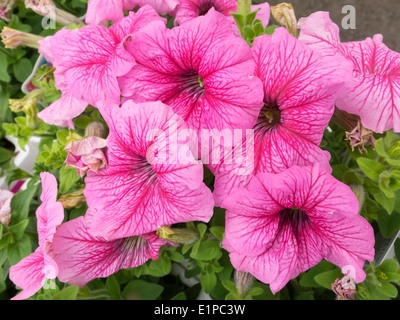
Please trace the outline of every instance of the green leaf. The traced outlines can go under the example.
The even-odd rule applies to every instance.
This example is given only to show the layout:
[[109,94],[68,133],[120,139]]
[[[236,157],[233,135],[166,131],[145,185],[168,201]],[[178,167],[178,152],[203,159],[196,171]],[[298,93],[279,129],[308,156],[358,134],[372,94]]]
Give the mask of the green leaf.
[[379,176],[384,170],[385,172],[385,166],[384,166],[380,163],[373,160],[367,159],[362,157],[358,157],[360,158],[357,158],[357,162],[360,168],[366,175],[366,176],[375,181],[379,181]]
[[220,243],[216,241],[206,241],[201,243],[197,251],[196,252],[192,251],[190,255],[193,259],[197,260],[206,261],[211,260],[217,257],[218,256],[221,249],[220,247]]
[[210,232],[218,239],[222,241],[224,237],[225,228],[224,227],[216,226],[210,228]]
[[393,212],[395,206],[396,200],[396,198],[395,197],[391,198],[389,198],[384,194],[386,193],[380,192],[382,193],[374,194],[374,196],[375,200],[384,208],[389,215]]
[[23,191],[19,192],[12,198],[11,205],[11,217],[12,215],[11,222],[12,224],[16,224],[21,221],[26,219],[28,217],[30,205],[31,201],[37,190],[37,185],[35,185],[30,187]]
[[400,238],[396,239],[394,246],[395,256],[398,262],[399,260],[400,262]]
[[21,239],[27,226],[29,222],[29,219],[25,219],[15,224],[10,226],[9,228],[15,239],[17,240]]
[[8,73],[7,68],[8,70],[8,64],[7,57],[4,53],[0,52],[0,81],[3,81],[8,83],[11,79],[9,74]]
[[31,253],[31,244],[30,240],[28,236],[24,235],[21,239],[15,242],[8,245],[7,250],[7,254],[10,265],[14,265],[16,264]]
[[384,261],[377,267],[377,269],[382,271],[385,273],[393,273],[398,271],[399,266],[397,262],[395,260],[391,259],[388,259]]
[[383,282],[382,285],[377,287],[381,292],[388,296],[392,298],[396,298],[398,293],[398,291],[396,287],[390,283],[386,282]]
[[14,156],[14,152],[11,150],[10,150],[0,147],[0,163],[3,163],[9,161]]
[[391,215],[384,211],[382,209],[378,214],[378,223],[379,229],[383,237],[388,238],[396,231],[400,228],[400,213],[396,211],[394,211]]
[[325,260],[322,260],[321,262],[314,267],[307,271],[304,276],[301,277],[299,284],[304,287],[318,287],[320,286],[314,279],[315,276],[319,274],[329,270],[336,269],[336,267],[331,263]]
[[260,287],[252,286],[254,287],[251,287],[244,297],[245,301],[246,300],[255,296],[257,296],[263,294],[264,290]]
[[13,65],[13,72],[18,81],[23,82],[26,80],[31,73],[33,68],[32,64],[30,60],[26,58],[22,58],[15,63]]
[[211,273],[203,271],[202,271],[200,275],[200,279],[201,285],[203,289],[206,293],[210,293],[213,289],[217,283],[217,277],[215,273],[211,272]]
[[122,297],[126,300],[155,300],[160,296],[164,289],[162,286],[157,284],[148,282],[141,280],[133,280],[127,284],[122,293]]
[[112,296],[119,297],[121,292],[119,283],[117,279],[114,275],[112,275],[107,278],[106,286],[108,291],[111,297]]
[[280,27],[276,25],[272,25],[267,27],[266,27],[264,31],[264,33],[268,35],[272,35],[274,33],[275,29],[279,28]]
[[341,271],[342,270],[336,269],[334,270],[332,270],[321,273],[315,276],[314,279],[319,285],[327,289],[330,289],[331,291],[331,286],[334,282],[336,279],[344,277]]
[[79,288],[79,286],[75,285],[64,288],[53,296],[53,300],[76,300]]
[[170,299],[173,300],[187,300],[186,294],[183,292],[181,292],[179,293]]
[[200,234],[200,239],[203,238],[204,235],[207,229],[207,225],[203,223],[199,223],[197,226],[197,228]]
[[67,130],[61,130],[57,131],[57,138],[61,145],[66,145],[67,143],[67,138],[69,135],[69,131]]
[[64,167],[60,169],[60,183],[59,192],[62,194],[67,193],[68,191],[79,179],[80,178],[75,167]]

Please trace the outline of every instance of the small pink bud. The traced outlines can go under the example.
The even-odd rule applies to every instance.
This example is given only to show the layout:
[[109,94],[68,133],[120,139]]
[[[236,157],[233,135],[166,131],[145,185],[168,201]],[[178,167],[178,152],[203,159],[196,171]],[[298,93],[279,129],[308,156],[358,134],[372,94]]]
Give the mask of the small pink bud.
[[88,171],[92,171],[96,172],[107,165],[107,161],[104,153],[102,149],[106,147],[106,141],[105,139],[93,136],[89,136],[79,140],[73,140],[68,143],[64,149],[68,154],[66,161],[66,166],[72,166],[77,168],[78,174],[84,176]]
[[0,190],[0,222],[4,225],[8,226],[10,222],[11,218],[11,201],[14,195],[15,194],[7,190]]

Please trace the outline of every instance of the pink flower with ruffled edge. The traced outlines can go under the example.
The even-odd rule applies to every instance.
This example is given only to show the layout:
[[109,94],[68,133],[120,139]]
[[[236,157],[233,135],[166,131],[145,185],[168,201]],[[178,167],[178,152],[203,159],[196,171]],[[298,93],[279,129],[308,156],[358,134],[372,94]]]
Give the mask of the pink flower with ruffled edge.
[[107,164],[107,160],[104,153],[102,149],[106,147],[106,140],[99,137],[92,136],[88,136],[80,140],[74,140],[68,143],[64,150],[69,153],[65,162],[67,167],[71,166],[77,168],[77,173],[82,177],[89,171],[93,171],[97,173],[99,169],[104,168]]
[[232,192],[222,205],[227,208],[224,247],[229,251],[232,264],[237,270],[249,272],[261,281],[270,285],[271,292],[275,293],[284,287],[288,281],[325,259],[337,265],[354,277],[356,282],[362,282],[365,278],[363,267],[365,260],[372,261],[374,257],[374,232],[370,224],[362,217],[358,215],[359,207],[358,200],[349,187],[334,178],[316,165],[312,167],[303,167],[294,166],[278,174],[259,174],[252,179],[247,188],[239,188]]
[[95,237],[90,234],[84,217],[80,217],[63,224],[58,230],[54,237],[53,246],[55,254],[55,261],[57,262],[59,269],[58,277],[61,281],[82,287],[88,282],[96,278],[107,277],[121,269],[135,267],[141,265],[150,259],[157,260],[160,247],[168,243],[167,241],[158,237],[155,233],[150,233],[142,235],[108,241],[101,237]]
[[[76,30],[62,30],[49,40],[45,39],[39,43],[44,46],[43,52],[50,47],[50,53],[45,54],[56,68],[55,77],[59,78],[57,82],[64,93],[62,99],[66,99],[71,95],[80,101],[85,101],[95,107],[98,101],[107,101],[119,104],[120,98],[120,90],[118,84],[117,77],[123,75],[129,71],[135,63],[134,58],[125,49],[126,40],[141,28],[156,20],[165,23],[165,19],[161,18],[151,6],[144,6],[136,12],[132,12],[126,17],[114,24],[108,29],[101,25],[89,25]],[[66,116],[79,115],[83,108],[83,104],[78,104],[69,112],[64,110],[59,112],[64,116],[64,121],[70,120]],[[58,101],[52,107],[47,116],[57,116],[56,108],[61,108],[62,104]]]
[[11,201],[14,195],[14,193],[8,190],[0,190],[0,223],[4,225],[8,226],[11,219]]
[[85,22],[91,24],[101,24],[105,25],[106,21],[108,20],[116,22],[120,20],[124,17],[124,11],[127,10],[127,11],[132,10],[137,6],[141,7],[149,5],[158,13],[164,15],[173,13],[179,3],[179,0],[89,0],[88,5],[86,17]]
[[[330,172],[330,153],[319,148],[325,129],[329,122],[334,111],[334,102],[345,82],[350,76],[351,65],[341,56],[323,58],[300,41],[289,34],[285,28],[277,28],[272,36],[265,35],[255,38],[253,45],[253,55],[256,63],[255,76],[261,79],[264,87],[264,104],[254,127],[253,136],[246,138],[254,142],[254,150],[244,156],[244,159],[250,159],[254,161],[236,161],[231,164],[222,164],[218,167],[212,168],[216,175],[214,195],[217,206],[221,204],[226,195],[239,186],[245,186],[254,174],[268,172],[277,173],[294,165],[306,166],[320,163],[323,168]],[[235,147],[234,153],[246,149],[245,141]]]
[[[230,21],[233,27],[236,34],[239,35],[236,23],[233,18],[230,12],[237,12],[237,0],[180,0],[179,5],[176,10],[174,22],[176,26],[200,16],[204,15],[212,8],[227,17]],[[257,13],[255,19],[259,19],[265,27],[268,25],[270,17],[270,7],[268,3],[264,3],[252,6],[252,11],[260,9]]]
[[254,124],[262,104],[262,86],[260,80],[252,75],[255,65],[251,54],[251,50],[245,41],[235,36],[228,20],[221,14],[212,9],[204,16],[199,17],[171,30],[166,28],[163,23],[155,23],[142,29],[132,37],[132,41],[126,44],[137,63],[128,74],[119,78],[123,96],[137,102],[154,101],[160,101],[172,107],[174,111],[184,119],[190,128],[199,132],[202,128],[213,129],[251,128]]
[[38,208],[36,212],[37,222],[37,227],[39,242],[39,246],[34,253],[23,259],[18,263],[10,268],[10,278],[16,285],[24,290],[12,299],[17,300],[27,299],[38,291],[43,285],[46,279],[54,279],[58,273],[58,267],[54,260],[54,255],[52,246],[53,238],[58,226],[61,224],[64,218],[64,210],[62,204],[57,201],[57,182],[54,176],[46,172],[40,174],[42,182],[42,189],[41,199],[42,203]]
[[301,30],[299,39],[324,56],[332,56],[339,55],[348,59],[353,65],[353,78],[348,87],[336,101],[336,106],[345,111],[360,116],[363,126],[373,131],[381,133],[392,128],[396,132],[400,132],[400,53],[390,50],[383,42],[382,35],[378,34],[363,41],[340,43],[339,27],[331,21],[328,12],[316,12],[306,18],[300,19],[298,24]]
[[98,210],[91,220],[90,233],[111,240],[140,235],[152,232],[165,225],[196,220],[208,222],[213,213],[213,200],[211,191],[203,184],[203,167],[200,161],[195,160],[189,148],[187,140],[188,136],[182,136],[186,129],[184,121],[169,107],[159,102],[137,104],[127,100],[122,107],[106,105],[100,109],[110,129],[106,150],[108,167],[98,170],[98,174],[89,171],[85,179],[86,187],[84,192],[89,208]]

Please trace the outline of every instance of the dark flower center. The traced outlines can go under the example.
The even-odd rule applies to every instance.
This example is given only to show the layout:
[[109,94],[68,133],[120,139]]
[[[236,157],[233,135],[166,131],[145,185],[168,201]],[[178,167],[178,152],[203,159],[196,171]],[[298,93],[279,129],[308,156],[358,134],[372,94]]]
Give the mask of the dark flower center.
[[133,167],[135,171],[135,176],[136,176],[138,180],[137,181],[138,183],[147,184],[153,184],[157,179],[157,175],[152,166],[147,160],[145,157],[138,156],[134,161],[133,166]]
[[281,112],[278,105],[276,104],[270,103],[266,103],[262,108],[259,115],[254,129],[259,130],[267,131],[272,129],[281,123]]
[[209,10],[213,7],[218,11],[214,6],[214,0],[210,0],[206,1],[203,1],[198,9],[198,12],[199,16],[202,16],[207,14]]
[[294,208],[291,209],[287,208],[280,211],[279,226],[278,232],[279,232],[288,224],[290,224],[293,232],[296,237],[298,236],[298,232],[305,226],[311,222],[311,221],[306,212],[300,209]]

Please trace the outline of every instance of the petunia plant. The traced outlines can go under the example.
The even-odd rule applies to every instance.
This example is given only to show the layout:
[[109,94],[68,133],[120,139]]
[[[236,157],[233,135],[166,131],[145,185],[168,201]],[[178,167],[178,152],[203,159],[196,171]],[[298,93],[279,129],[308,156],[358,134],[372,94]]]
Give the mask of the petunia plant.
[[[298,19],[291,3],[253,5],[250,0],[107,0],[41,1],[27,0],[0,4],[1,31],[0,62],[0,165],[2,178],[0,196],[0,296],[4,299],[60,300],[91,299],[158,299],[299,300],[312,299],[363,300],[398,299],[400,243],[397,239],[400,224],[400,54],[388,48],[379,34],[363,41],[341,42],[338,26],[331,21],[328,12],[316,12]],[[28,25],[30,18],[51,22],[54,28],[39,29]]]

